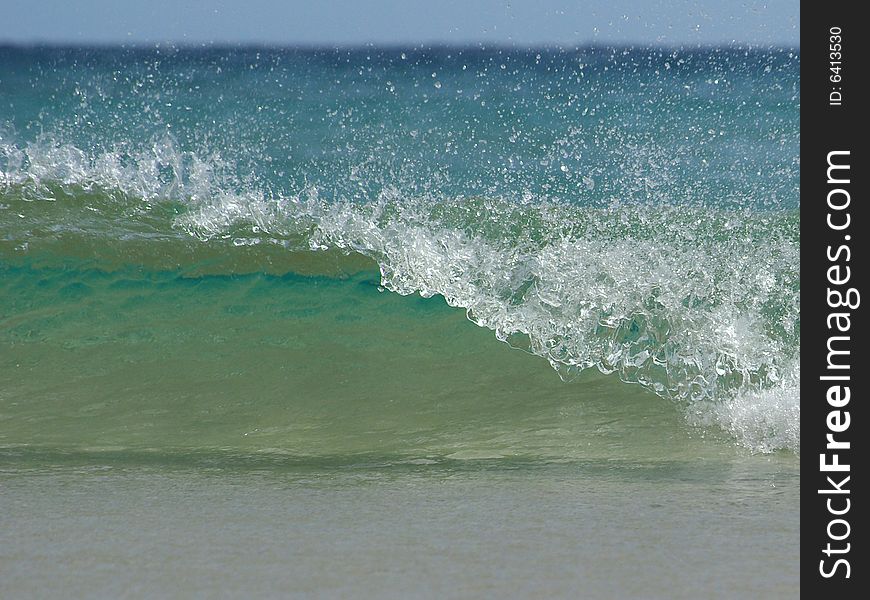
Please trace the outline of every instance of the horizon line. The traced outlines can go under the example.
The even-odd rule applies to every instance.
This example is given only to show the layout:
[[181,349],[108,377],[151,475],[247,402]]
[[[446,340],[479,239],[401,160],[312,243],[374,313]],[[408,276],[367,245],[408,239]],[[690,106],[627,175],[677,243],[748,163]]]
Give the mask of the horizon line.
[[775,50],[800,52],[800,45],[780,43],[726,42],[671,43],[663,42],[579,42],[575,44],[523,44],[508,42],[420,42],[411,44],[399,43],[278,43],[249,41],[231,42],[151,41],[122,42],[116,41],[27,41],[8,41],[0,39],[0,49],[119,49],[142,50],[168,49],[191,50],[220,49],[231,50],[358,51],[385,50],[389,51],[454,50],[565,51],[588,50],[639,49],[662,50],[709,50],[720,49],[743,50]]

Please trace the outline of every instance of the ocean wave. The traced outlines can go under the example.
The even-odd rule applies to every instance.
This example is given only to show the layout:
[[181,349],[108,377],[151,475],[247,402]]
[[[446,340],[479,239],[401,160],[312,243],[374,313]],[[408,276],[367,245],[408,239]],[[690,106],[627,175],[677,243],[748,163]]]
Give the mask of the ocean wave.
[[382,288],[404,295],[443,296],[449,305],[466,310],[469,320],[494,332],[498,339],[546,359],[566,379],[591,367],[675,400],[693,424],[721,427],[742,444],[756,451],[799,450],[799,370],[800,334],[799,220],[798,211],[724,210],[679,202],[629,203],[593,208],[519,191],[512,196],[444,195],[433,185],[426,193],[406,192],[401,180],[386,180],[368,201],[328,196],[322,187],[308,183],[292,193],[272,194],[267,187],[237,180],[220,156],[180,152],[169,136],[135,150],[90,153],[68,144],[45,142],[21,146],[0,140],[0,226],[6,242],[25,252],[34,236],[33,206],[51,201],[69,211],[61,222],[50,216],[42,226],[46,237],[72,233],[116,239],[125,236],[148,240],[196,238],[206,245],[261,246],[316,253],[330,250],[369,257],[379,264]]

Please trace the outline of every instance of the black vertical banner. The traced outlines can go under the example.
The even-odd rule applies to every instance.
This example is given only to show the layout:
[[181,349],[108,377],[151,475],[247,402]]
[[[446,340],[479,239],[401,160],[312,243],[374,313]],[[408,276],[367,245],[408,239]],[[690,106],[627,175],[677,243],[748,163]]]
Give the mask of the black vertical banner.
[[866,561],[867,534],[864,528],[866,496],[857,489],[867,489],[866,450],[868,411],[862,407],[868,400],[866,379],[870,374],[858,359],[867,355],[866,312],[863,302],[870,302],[870,296],[862,298],[867,261],[866,181],[870,174],[862,136],[866,134],[867,86],[867,25],[858,13],[862,3],[830,2],[804,2],[801,13],[801,220],[802,370],[801,587],[809,597],[852,598],[866,595],[869,566]]

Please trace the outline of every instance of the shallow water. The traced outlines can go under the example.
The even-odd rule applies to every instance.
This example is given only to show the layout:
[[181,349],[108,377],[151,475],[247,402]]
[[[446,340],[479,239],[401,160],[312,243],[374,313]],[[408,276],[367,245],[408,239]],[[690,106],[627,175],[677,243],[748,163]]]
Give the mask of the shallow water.
[[6,467],[0,477],[0,498],[3,502],[0,593],[10,597],[298,596],[303,597],[562,597],[732,598],[739,597],[791,598],[798,595],[798,473],[793,461],[764,457],[634,463],[602,460],[555,466],[506,466],[485,462],[444,465],[346,465],[342,467],[275,468],[267,465],[222,466],[220,461],[183,465],[127,464],[80,457],[42,457],[40,465]]

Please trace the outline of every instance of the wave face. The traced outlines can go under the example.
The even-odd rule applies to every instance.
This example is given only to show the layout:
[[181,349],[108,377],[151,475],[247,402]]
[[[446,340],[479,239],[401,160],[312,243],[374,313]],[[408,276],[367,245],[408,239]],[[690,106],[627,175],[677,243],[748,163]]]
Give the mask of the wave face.
[[331,275],[355,272],[362,256],[378,264],[381,288],[403,295],[440,296],[502,341],[544,358],[566,379],[592,368],[674,400],[692,424],[726,430],[740,443],[756,451],[799,450],[800,308],[798,181],[799,55],[787,50],[697,50],[585,49],[573,51],[439,50],[385,51],[171,50],[0,50],[0,104],[12,107],[0,123],[0,256],[10,264],[52,264],[75,257],[100,270],[135,264],[152,271],[265,272]]

